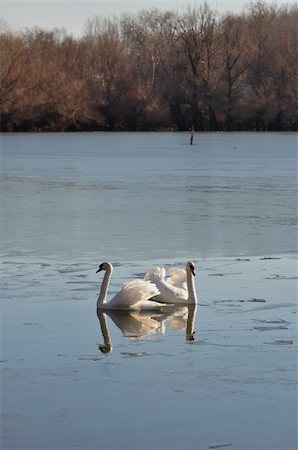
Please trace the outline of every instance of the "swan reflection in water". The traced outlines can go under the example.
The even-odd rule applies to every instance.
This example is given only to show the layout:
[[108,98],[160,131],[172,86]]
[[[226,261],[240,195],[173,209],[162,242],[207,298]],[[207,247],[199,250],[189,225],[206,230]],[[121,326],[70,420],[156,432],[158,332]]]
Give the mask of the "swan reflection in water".
[[132,311],[122,311],[110,310],[102,311],[98,309],[97,313],[100,324],[102,335],[105,343],[99,345],[99,350],[103,353],[112,353],[112,343],[107,322],[107,315],[112,321],[120,330],[123,336],[136,340],[140,340],[150,335],[164,335],[167,329],[176,331],[186,329],[185,337],[186,341],[192,341],[196,338],[194,329],[197,310],[197,305],[189,305],[181,307],[174,306],[166,312]]

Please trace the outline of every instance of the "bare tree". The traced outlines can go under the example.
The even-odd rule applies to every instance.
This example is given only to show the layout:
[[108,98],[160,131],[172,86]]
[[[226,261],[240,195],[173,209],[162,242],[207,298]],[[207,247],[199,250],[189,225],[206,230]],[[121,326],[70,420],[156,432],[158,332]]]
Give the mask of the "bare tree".
[[47,31],[37,28],[29,29],[22,33],[12,33],[5,23],[0,22],[0,92],[1,124],[2,130],[27,130],[172,129],[185,130],[248,129],[294,130],[298,128],[297,38],[298,4],[278,8],[258,0],[250,4],[243,14],[219,16],[205,4],[179,12],[154,10],[142,11],[136,15],[124,15],[120,18],[106,19],[94,17],[87,22],[84,36],[78,39],[68,36],[64,29]]
[[130,71],[131,65],[125,49],[121,35],[121,31],[118,20],[102,19],[96,17],[89,22],[87,29],[88,31],[85,36],[85,41],[89,48],[89,56],[87,59],[89,71],[87,78],[88,85],[92,96],[94,100],[94,107],[105,117],[107,129],[113,130],[116,125],[120,126],[123,121],[122,113],[125,100],[130,93],[130,89],[133,89],[133,85],[130,81],[131,77]]
[[192,126],[196,129],[205,129],[204,120],[202,111],[207,107],[209,111],[209,118],[211,117],[212,121],[216,122],[212,101],[212,90],[210,86],[211,74],[214,63],[217,45],[216,42],[216,18],[215,13],[210,10],[209,6],[205,3],[203,6],[190,8],[183,14],[177,16],[175,28],[178,37],[182,45],[182,50],[185,56],[185,62],[188,67],[188,75],[189,93],[192,115]]
[[235,119],[234,115],[235,111],[235,105],[238,99],[241,95],[245,95],[245,90],[247,86],[245,79],[245,73],[250,66],[249,51],[249,43],[247,35],[246,25],[242,18],[228,14],[222,21],[220,30],[221,52],[221,75],[225,99],[226,111],[225,126],[227,130],[232,130]]

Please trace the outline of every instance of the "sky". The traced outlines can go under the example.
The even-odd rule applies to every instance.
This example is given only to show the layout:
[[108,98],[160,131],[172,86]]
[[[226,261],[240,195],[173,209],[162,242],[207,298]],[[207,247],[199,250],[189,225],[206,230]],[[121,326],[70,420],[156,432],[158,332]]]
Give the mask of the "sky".
[[[167,10],[182,11],[189,6],[200,5],[204,3],[204,0],[51,0],[0,0],[0,19],[5,23],[14,31],[22,31],[27,28],[31,28],[36,26],[46,30],[51,30],[55,28],[65,28],[68,34],[78,37],[82,34],[87,20],[95,16],[107,17],[120,16],[122,12],[135,13],[143,9],[147,9],[156,8],[162,11]],[[208,6],[222,14],[227,11],[236,13],[244,10],[245,6],[250,3],[250,0],[207,0]],[[273,2],[267,0],[266,3],[271,4],[283,5],[289,3],[294,3],[290,0],[277,0]]]

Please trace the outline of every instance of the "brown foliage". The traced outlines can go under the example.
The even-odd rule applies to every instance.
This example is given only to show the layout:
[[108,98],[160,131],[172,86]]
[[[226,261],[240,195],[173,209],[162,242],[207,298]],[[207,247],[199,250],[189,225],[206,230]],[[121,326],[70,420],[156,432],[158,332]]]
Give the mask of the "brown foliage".
[[5,131],[48,130],[56,131],[79,130],[154,130],[167,129],[182,130],[194,128],[200,130],[296,130],[298,101],[297,82],[297,30],[298,12],[297,5],[278,8],[257,0],[240,15],[219,16],[206,5],[187,9],[181,13],[153,10],[143,11],[135,16],[124,15],[120,19],[104,20],[94,17],[87,22],[83,37],[78,39],[68,36],[65,30],[46,31],[36,28],[16,35],[7,29],[0,31],[0,91],[1,129]]

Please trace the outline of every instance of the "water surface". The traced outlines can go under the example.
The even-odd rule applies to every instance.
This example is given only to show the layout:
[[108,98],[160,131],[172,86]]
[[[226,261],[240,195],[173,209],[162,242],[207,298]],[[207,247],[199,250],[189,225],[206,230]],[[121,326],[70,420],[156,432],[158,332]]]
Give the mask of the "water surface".
[[[189,145],[189,136],[183,133],[86,133],[82,134],[6,134],[1,137],[1,282],[2,352],[0,365],[2,382],[1,401],[2,449],[53,450],[84,449],[205,450],[211,448],[228,448],[242,450],[294,450],[297,446],[296,356],[297,352],[297,269],[296,250],[297,140],[295,134],[196,134],[193,147]],[[190,257],[197,266],[198,310],[175,308],[162,314],[96,314],[96,302],[102,275],[95,273],[97,264],[107,259],[115,264],[109,295],[115,294],[125,280],[142,277],[153,264],[183,266]]]
[[57,253],[61,258],[61,251],[75,259],[93,253],[99,259],[121,260],[166,257],[189,254],[196,256],[252,254],[272,254],[278,252],[290,252],[296,249],[297,191],[297,137],[294,133],[252,134],[232,134],[216,133],[197,135],[193,146],[188,145],[188,136],[184,133],[85,133],[81,134],[36,134],[4,135],[2,139],[1,160],[3,190],[1,232],[6,251],[25,251],[46,257]]

